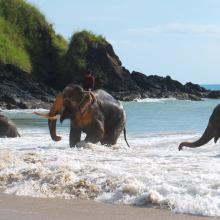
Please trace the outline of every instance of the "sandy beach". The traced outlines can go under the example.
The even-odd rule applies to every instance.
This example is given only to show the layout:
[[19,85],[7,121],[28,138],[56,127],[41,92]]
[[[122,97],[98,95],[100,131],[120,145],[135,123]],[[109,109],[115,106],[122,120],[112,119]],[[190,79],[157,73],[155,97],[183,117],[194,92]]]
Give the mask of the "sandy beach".
[[85,220],[92,219],[99,220],[103,219],[108,220],[114,219],[115,220],[127,220],[140,219],[159,220],[157,219],[170,220],[201,220],[212,219],[214,218],[206,217],[189,215],[175,214],[167,210],[163,210],[159,209],[143,207],[137,207],[122,205],[116,205],[100,203],[92,201],[75,199],[77,200],[52,199],[48,199],[25,197],[21,197],[9,195],[1,194],[0,197],[0,219],[9,220],[23,220],[30,219],[34,220],[45,219],[49,220],[51,219],[55,220],[58,219]]

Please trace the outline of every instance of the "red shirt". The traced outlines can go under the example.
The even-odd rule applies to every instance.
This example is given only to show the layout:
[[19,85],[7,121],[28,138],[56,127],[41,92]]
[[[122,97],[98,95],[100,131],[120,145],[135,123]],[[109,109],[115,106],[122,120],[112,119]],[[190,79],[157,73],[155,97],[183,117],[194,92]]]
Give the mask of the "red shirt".
[[86,75],[84,79],[83,89],[84,88],[86,90],[91,90],[89,89],[93,90],[94,88],[95,80],[94,75],[93,77],[90,73],[89,75]]

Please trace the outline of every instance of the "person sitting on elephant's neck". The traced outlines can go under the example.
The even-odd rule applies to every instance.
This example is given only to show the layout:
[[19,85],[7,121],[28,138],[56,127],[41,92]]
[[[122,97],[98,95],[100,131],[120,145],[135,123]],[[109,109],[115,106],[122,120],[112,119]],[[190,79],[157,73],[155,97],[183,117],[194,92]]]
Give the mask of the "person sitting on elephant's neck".
[[84,90],[89,91],[90,91],[94,90],[95,80],[95,78],[90,70],[88,70],[85,74],[83,85]]

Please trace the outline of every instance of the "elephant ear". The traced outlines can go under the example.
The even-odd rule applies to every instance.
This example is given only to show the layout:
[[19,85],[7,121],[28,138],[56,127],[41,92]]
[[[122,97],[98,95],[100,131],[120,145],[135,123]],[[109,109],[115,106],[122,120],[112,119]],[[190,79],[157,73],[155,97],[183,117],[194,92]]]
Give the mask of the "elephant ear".
[[79,102],[79,107],[81,115],[83,115],[87,110],[90,106],[94,104],[96,100],[95,95],[91,92],[84,92],[83,98],[82,99],[80,103]]
[[65,98],[63,101],[63,106],[66,108],[70,108],[72,106],[72,102],[69,98]]
[[79,111],[79,107],[77,103],[73,101],[68,98],[65,98],[63,102],[63,105],[65,109],[69,109],[72,113],[73,112]]

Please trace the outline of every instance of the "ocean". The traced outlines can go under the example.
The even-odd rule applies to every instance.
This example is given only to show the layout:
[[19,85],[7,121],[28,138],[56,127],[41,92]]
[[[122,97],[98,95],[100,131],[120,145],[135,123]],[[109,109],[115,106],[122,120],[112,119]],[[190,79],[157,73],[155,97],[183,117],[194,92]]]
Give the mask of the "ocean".
[[[56,143],[51,140],[48,130],[47,121],[32,114],[33,110],[4,110],[3,113],[8,116],[15,122],[22,137],[13,139],[0,139],[0,192],[11,194],[37,197],[64,198],[68,199],[77,198],[90,199],[101,202],[129,204],[133,205],[168,209],[173,212],[212,216],[220,216],[220,152],[219,143],[215,144],[213,140],[206,145],[195,149],[185,148],[179,153],[178,148],[179,143],[188,140],[194,140],[200,137],[207,125],[209,117],[219,100],[206,99],[198,102],[169,99],[147,99],[136,102],[123,102],[127,117],[127,135],[131,148],[126,147],[122,134],[116,146],[106,147],[99,144],[86,144],[81,148],[70,149],[68,145],[69,122],[59,125],[57,133],[62,136],[62,140]],[[47,112],[43,109],[38,109],[39,112]]]
[[218,84],[214,84],[210,85],[201,85],[207,89],[212,90],[220,90],[220,85]]

